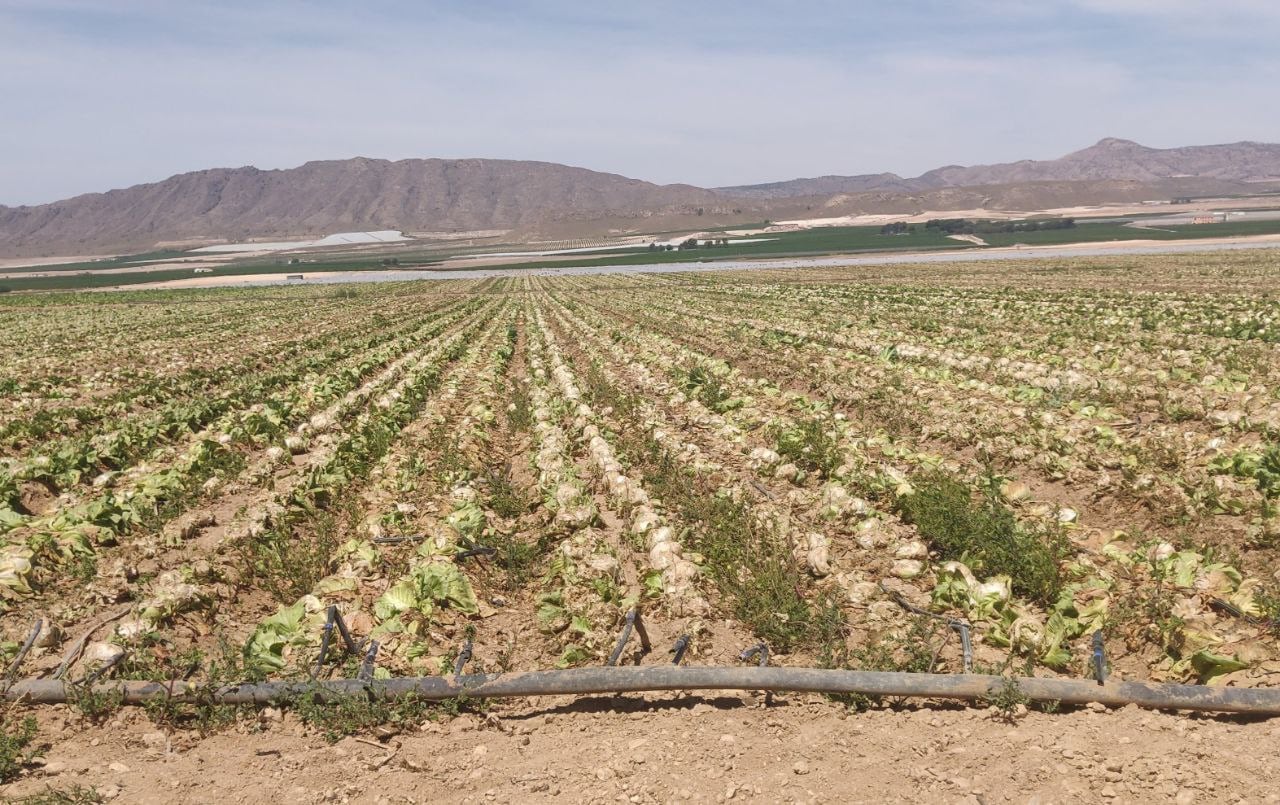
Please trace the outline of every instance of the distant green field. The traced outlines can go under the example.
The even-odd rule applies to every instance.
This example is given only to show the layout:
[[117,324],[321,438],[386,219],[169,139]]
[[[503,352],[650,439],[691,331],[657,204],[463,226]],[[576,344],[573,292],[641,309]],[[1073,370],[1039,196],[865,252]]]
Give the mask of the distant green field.
[[[650,250],[646,247],[623,247],[612,251],[537,260],[515,257],[494,267],[514,269],[613,266],[817,255],[863,252],[965,250],[981,248],[917,224],[914,232],[896,235],[882,235],[878,226],[820,228],[763,235],[764,241],[680,250]],[[1173,226],[1145,229],[1126,226],[1119,222],[1081,223],[1070,229],[1012,233],[988,233],[980,235],[989,246],[1044,245],[1132,240],[1169,240],[1280,234],[1280,220],[1266,221],[1237,221],[1215,224]],[[497,250],[491,246],[456,249],[427,249],[356,256],[337,254],[317,256],[299,264],[287,265],[278,258],[246,258],[215,269],[214,276],[251,276],[276,273],[312,274],[345,271],[368,271],[444,267],[444,258]],[[135,265],[144,261],[193,256],[188,253],[161,251],[97,261],[32,268],[29,273],[51,274],[0,280],[0,290],[21,291],[90,289],[192,278],[190,266],[120,274],[87,274],[88,270]],[[393,255],[400,263],[396,266],[385,266],[382,261]]]
[[162,250],[139,254],[68,263],[62,263],[6,269],[6,272],[50,273],[55,272],[78,272],[128,267],[150,261],[197,257],[184,251]]
[[[510,268],[623,265],[684,262],[758,256],[808,255],[850,251],[956,249],[973,247],[922,228],[914,234],[888,236],[879,234],[879,227],[834,227],[783,233],[767,236],[776,239],[763,242],[671,251],[650,251],[645,247],[621,249],[587,257],[567,257],[563,259],[534,261],[515,258],[501,266]],[[25,277],[0,281],[0,287],[16,291],[89,289],[191,278],[192,268],[175,268],[124,274],[86,274],[88,268],[122,267],[143,259],[182,256],[178,252],[117,258],[113,260],[60,266],[56,276]],[[278,263],[276,258],[254,258],[228,264],[213,271],[216,276],[248,276],[277,273],[323,273],[343,271],[401,270],[437,266],[445,252],[417,252],[398,255],[399,266],[383,266],[384,255],[357,257],[333,256],[291,265]],[[54,274],[52,270],[37,269],[32,272]]]
[[[940,233],[918,226],[916,232],[898,235],[882,235],[878,226],[857,227],[830,227],[772,234],[759,236],[778,239],[766,242],[733,246],[728,249],[740,250],[740,254],[776,254],[814,252],[955,248],[967,248],[969,244],[951,239]],[[713,251],[728,251],[722,247]]]
[[1123,240],[1152,239],[1152,234],[1146,230],[1141,230],[1119,224],[1092,224],[1082,223],[1071,229],[1049,230],[1030,232],[1000,233],[986,233],[978,235],[990,246],[1037,245],[1051,245],[1084,242],[1095,242]]
[[900,235],[881,235],[878,227],[832,227],[826,228],[761,235],[767,241],[671,251],[642,248],[607,252],[585,257],[529,261],[514,260],[494,267],[512,268],[634,265],[705,261],[759,257],[806,256],[846,252],[957,249],[974,248],[971,244],[950,239],[943,235],[921,228],[915,233]]
[[1247,221],[1227,222],[1219,224],[1190,225],[1166,227],[1175,231],[1177,235],[1170,235],[1168,239],[1181,238],[1236,237],[1280,233],[1280,220],[1265,220],[1261,221]]
[[[383,266],[357,265],[336,263],[320,265],[236,265],[215,269],[211,275],[194,275],[191,268],[162,269],[132,273],[110,274],[64,273],[55,276],[0,279],[0,293],[6,291],[32,291],[89,289],[124,286],[191,278],[195,276],[250,276],[280,273],[294,273],[309,274],[359,270],[385,270]],[[408,268],[402,264],[399,269]]]
[[1244,236],[1280,233],[1280,220],[1265,221],[1244,221],[1215,224],[1164,226],[1149,229],[1132,227],[1114,223],[1098,224],[1082,223],[1072,229],[1052,230],[1033,232],[984,234],[979,237],[992,246],[1039,245],[1126,240],[1170,240]]

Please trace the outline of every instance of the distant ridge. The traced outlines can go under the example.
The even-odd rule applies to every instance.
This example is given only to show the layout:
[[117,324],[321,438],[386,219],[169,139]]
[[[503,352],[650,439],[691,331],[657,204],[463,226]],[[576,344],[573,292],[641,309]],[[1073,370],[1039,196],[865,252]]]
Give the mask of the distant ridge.
[[74,253],[146,247],[158,242],[194,240],[239,241],[251,238],[306,238],[340,231],[403,230],[407,232],[508,229],[529,226],[550,218],[696,211],[729,203],[710,191],[685,185],[661,186],[621,176],[551,163],[484,159],[409,159],[395,162],[355,157],[347,160],[310,162],[289,170],[262,170],[252,167],[206,170],[176,175],[163,181],[36,206],[0,208],[0,253],[29,254],[38,249]]
[[1160,149],[1146,147],[1129,140],[1108,137],[1091,146],[1054,160],[1026,160],[1009,163],[966,167],[953,165],[934,169],[912,179],[905,179],[894,174],[818,177],[763,184],[717,188],[718,192],[738,197],[765,199],[896,189],[906,193],[942,188],[1016,184],[1028,182],[1087,181],[1150,181],[1179,178],[1198,178],[1245,182],[1280,181],[1280,145],[1253,142]]
[[888,173],[853,176],[835,175],[709,190],[685,184],[663,185],[556,163],[486,159],[410,159],[397,161],[363,158],[310,162],[293,169],[222,168],[180,174],[158,182],[40,205],[0,208],[0,256],[20,257],[140,252],[162,244],[205,245],[254,239],[305,240],[343,231],[401,230],[409,233],[504,230],[516,238],[575,237],[862,213],[907,214],[924,210],[977,209],[1037,210],[1061,206],[1168,198],[1172,195],[1251,192],[1251,183],[1280,182],[1280,145],[1253,142],[1161,149],[1107,137],[1092,146],[1054,160],[937,168],[910,180]]

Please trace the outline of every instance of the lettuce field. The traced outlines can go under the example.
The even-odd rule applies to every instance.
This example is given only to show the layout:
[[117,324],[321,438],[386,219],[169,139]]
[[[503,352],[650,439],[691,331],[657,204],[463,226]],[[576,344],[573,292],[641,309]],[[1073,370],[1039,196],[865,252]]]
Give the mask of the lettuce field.
[[[235,680],[424,675],[598,665],[610,657],[629,612],[639,612],[657,662],[680,639],[684,663],[727,664],[761,642],[775,665],[958,672],[965,668],[1089,677],[1101,641],[1108,673],[1126,678],[1259,686],[1280,680],[1280,254],[1257,253],[733,273],[540,277],[240,290],[14,296],[0,300],[0,659],[18,678]],[[963,622],[972,631],[971,659],[951,626]],[[632,641],[618,662],[645,661]],[[336,612],[352,643],[331,630]]]

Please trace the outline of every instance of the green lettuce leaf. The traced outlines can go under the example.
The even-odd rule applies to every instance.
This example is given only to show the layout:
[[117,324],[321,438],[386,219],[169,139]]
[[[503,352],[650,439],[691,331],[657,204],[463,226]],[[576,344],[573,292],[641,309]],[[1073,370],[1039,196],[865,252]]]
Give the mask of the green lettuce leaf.
[[1214,653],[1205,648],[1194,654],[1191,658],[1191,666],[1197,673],[1200,684],[1210,683],[1213,678],[1247,668],[1248,664],[1234,657]]

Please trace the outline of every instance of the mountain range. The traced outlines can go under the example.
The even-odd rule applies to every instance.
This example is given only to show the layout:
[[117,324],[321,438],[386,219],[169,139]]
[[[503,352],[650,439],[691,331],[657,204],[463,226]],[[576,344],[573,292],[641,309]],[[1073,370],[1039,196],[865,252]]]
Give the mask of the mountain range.
[[1039,182],[1116,181],[1154,181],[1183,178],[1252,182],[1280,181],[1280,144],[1250,142],[1165,149],[1150,148],[1129,140],[1106,138],[1092,146],[1053,160],[1023,160],[1011,163],[971,166],[950,165],[929,171],[910,180],[892,173],[805,178],[773,183],[719,188],[720,192],[742,197],[776,198],[875,191],[887,191],[909,193],[948,187],[971,187]]
[[622,176],[551,163],[489,159],[411,159],[396,161],[363,158],[310,162],[293,169],[265,170],[249,167],[189,172],[157,182],[35,206],[0,207],[0,256],[22,257],[138,251],[164,244],[196,245],[264,238],[308,238],[341,231],[398,229],[410,234],[489,230],[505,230],[511,240],[642,232],[737,223],[868,213],[909,214],[926,210],[977,209],[1037,210],[1063,206],[1256,191],[1259,183],[1280,182],[1280,145],[1250,142],[1165,149],[1148,148],[1131,141],[1109,138],[1058,159],[965,167],[948,165],[909,179],[892,174],[815,177],[763,184],[707,189],[684,184],[658,185]]

